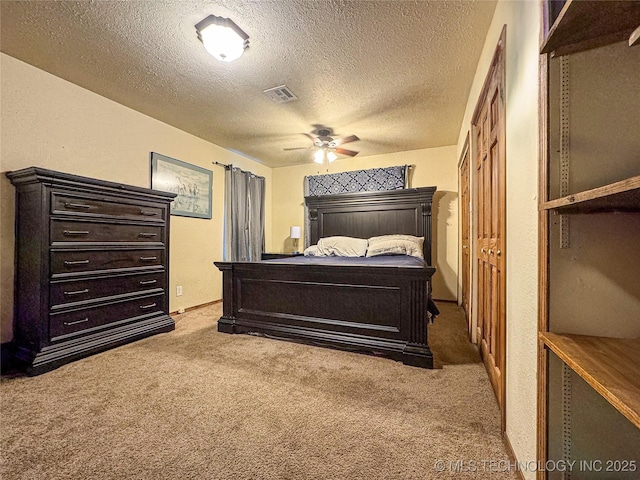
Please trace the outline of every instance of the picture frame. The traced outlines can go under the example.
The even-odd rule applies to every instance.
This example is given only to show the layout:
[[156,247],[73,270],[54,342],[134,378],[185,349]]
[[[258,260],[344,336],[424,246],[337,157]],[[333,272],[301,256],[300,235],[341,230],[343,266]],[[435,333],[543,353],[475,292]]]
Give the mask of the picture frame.
[[213,174],[210,170],[151,151],[151,188],[158,190],[178,194],[171,204],[171,215],[208,219],[212,219],[212,190]]

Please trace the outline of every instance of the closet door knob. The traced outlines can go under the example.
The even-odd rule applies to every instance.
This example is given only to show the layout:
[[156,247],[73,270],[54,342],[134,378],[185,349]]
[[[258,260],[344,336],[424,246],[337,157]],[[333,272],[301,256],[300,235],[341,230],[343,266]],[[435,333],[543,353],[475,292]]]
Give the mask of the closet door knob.
[[493,253],[493,249],[489,249],[488,253],[490,254],[488,255],[492,255]]
[[496,254],[498,257],[501,256],[501,250],[497,250]]

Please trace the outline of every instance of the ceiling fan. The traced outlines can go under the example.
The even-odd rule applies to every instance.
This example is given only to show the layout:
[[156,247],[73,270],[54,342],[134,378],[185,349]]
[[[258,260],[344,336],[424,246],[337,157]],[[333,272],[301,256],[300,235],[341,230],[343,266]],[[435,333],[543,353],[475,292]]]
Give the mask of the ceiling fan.
[[328,128],[316,129],[317,136],[310,133],[303,133],[314,143],[308,147],[283,148],[285,151],[309,149],[317,148],[313,158],[316,163],[323,163],[326,158],[330,163],[336,159],[338,154],[354,157],[358,152],[340,147],[342,145],[360,140],[358,136],[352,135],[342,138],[334,139],[332,130]]

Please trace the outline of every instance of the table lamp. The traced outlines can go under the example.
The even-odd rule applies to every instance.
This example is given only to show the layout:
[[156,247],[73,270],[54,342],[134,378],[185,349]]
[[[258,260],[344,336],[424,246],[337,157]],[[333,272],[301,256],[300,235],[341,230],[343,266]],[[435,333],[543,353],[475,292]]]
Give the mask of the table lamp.
[[290,229],[290,238],[292,238],[293,239],[294,251],[293,253],[299,253],[298,250],[298,240],[301,236],[301,227],[299,226],[291,226]]

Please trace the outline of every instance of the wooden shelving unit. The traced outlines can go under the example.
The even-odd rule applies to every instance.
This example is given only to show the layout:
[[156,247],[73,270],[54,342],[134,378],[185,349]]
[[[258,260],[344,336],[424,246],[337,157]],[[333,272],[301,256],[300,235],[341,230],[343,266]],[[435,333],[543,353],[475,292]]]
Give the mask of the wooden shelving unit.
[[627,39],[640,24],[640,2],[633,0],[621,1],[567,0],[550,29],[541,49],[541,53],[551,53],[555,56],[559,56],[583,51]]
[[[636,86],[629,79],[640,78],[640,48],[631,44],[640,43],[640,1],[543,0],[543,38],[541,42],[540,131],[541,145],[539,203],[539,241],[538,461],[595,461],[625,459],[640,464],[640,282],[640,163],[637,127],[640,123],[640,102]],[[637,479],[637,472],[622,471],[609,473],[580,471],[573,476],[582,480]],[[563,480],[567,477],[560,472],[537,471],[537,480]]]
[[640,376],[637,369],[640,364],[640,339],[627,339],[573,335],[566,335],[547,332],[540,332],[540,340],[577,373],[615,408],[637,427],[640,428]]
[[540,210],[553,210],[561,214],[573,214],[607,212],[621,211],[632,212],[636,212],[640,211],[640,176],[636,176],[625,180],[608,185],[545,202],[540,205]]

